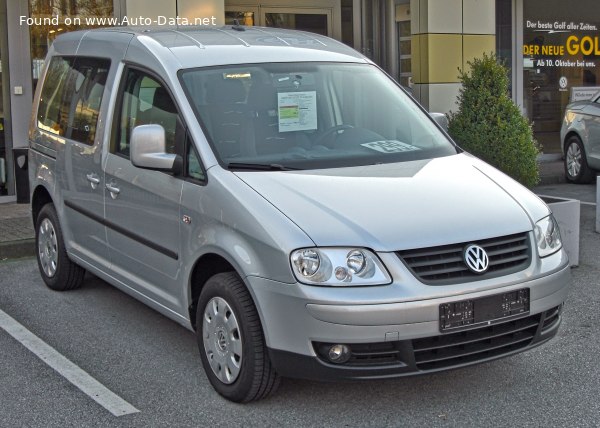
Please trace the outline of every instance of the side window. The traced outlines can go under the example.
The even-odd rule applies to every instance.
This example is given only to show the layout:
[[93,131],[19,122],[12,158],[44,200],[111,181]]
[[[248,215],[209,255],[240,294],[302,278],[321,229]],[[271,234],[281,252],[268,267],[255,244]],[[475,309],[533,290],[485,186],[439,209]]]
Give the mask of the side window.
[[67,127],[66,120],[66,115],[69,110],[68,99],[66,96],[65,88],[71,69],[69,61],[61,57],[54,57],[50,62],[42,90],[37,115],[37,125],[39,128],[57,135],[64,136]]
[[132,131],[136,126],[148,124],[158,124],[164,128],[166,141],[166,152],[175,154],[177,142],[179,141],[182,130],[175,105],[169,93],[162,84],[142,71],[129,69],[125,78],[124,91],[122,95],[122,101],[115,139],[111,151],[129,157],[130,141]]
[[95,137],[99,113],[107,77],[110,66],[110,61],[101,59],[89,58],[72,58],[54,57],[51,61],[42,90],[38,113],[38,127],[49,132],[83,143],[93,145]]
[[92,145],[94,142],[100,107],[110,65],[109,61],[79,58],[75,60],[72,70],[73,89],[71,93],[71,111],[70,111],[66,137],[84,143]]
[[201,181],[205,181],[205,175],[200,162],[199,157],[191,142],[188,144],[186,157],[187,163],[187,171],[186,176],[195,180]]

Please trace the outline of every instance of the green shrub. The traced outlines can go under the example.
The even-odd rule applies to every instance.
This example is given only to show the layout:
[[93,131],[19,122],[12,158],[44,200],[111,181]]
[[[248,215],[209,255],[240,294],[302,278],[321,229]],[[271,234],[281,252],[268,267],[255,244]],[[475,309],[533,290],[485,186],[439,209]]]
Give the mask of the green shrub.
[[539,183],[539,173],[536,158],[539,152],[538,146],[533,137],[531,125],[508,95],[508,76],[506,68],[498,62],[493,54],[468,62],[471,68],[469,74],[459,69],[459,77],[463,85],[459,93],[458,102],[459,107],[458,112],[449,114],[449,133],[462,148],[499,169],[526,186],[531,187]]

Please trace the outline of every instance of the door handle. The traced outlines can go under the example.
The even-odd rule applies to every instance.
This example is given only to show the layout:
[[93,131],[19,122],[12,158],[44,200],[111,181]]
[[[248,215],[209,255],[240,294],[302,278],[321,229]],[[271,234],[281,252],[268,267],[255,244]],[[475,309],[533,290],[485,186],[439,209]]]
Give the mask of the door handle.
[[113,183],[108,183],[107,182],[106,187],[109,191],[112,198],[112,199],[116,199],[119,193],[120,193],[120,189]]
[[95,190],[98,186],[100,182],[100,179],[97,174],[93,173],[90,173],[86,175],[87,180],[89,181],[92,189]]

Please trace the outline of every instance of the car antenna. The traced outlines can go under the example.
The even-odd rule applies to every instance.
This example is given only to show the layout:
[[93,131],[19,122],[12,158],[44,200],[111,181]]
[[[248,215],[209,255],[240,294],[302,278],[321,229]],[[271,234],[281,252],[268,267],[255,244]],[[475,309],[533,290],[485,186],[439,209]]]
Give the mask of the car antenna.
[[240,25],[238,18],[234,19],[234,25],[232,27],[233,30],[240,31],[246,31],[244,27]]

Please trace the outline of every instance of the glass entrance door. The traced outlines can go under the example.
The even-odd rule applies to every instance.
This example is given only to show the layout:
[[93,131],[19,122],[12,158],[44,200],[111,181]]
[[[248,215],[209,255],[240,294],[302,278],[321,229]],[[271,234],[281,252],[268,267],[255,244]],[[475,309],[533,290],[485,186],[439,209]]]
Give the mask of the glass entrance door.
[[332,20],[332,14],[330,9],[322,8],[293,8],[272,7],[268,8],[261,8],[261,19],[262,25],[269,27],[291,29],[312,32],[326,36],[333,37]]
[[259,7],[235,6],[231,6],[225,5],[225,25],[235,25],[236,21],[240,25],[247,26],[251,26],[260,25],[258,20],[259,12],[258,14]]
[[237,21],[240,25],[251,26],[259,26],[290,29],[306,31],[331,37],[341,39],[341,31],[335,24],[333,16],[333,8],[325,7],[287,7],[258,5],[254,6],[237,5],[231,1],[225,7],[225,21],[226,25],[234,25]]

